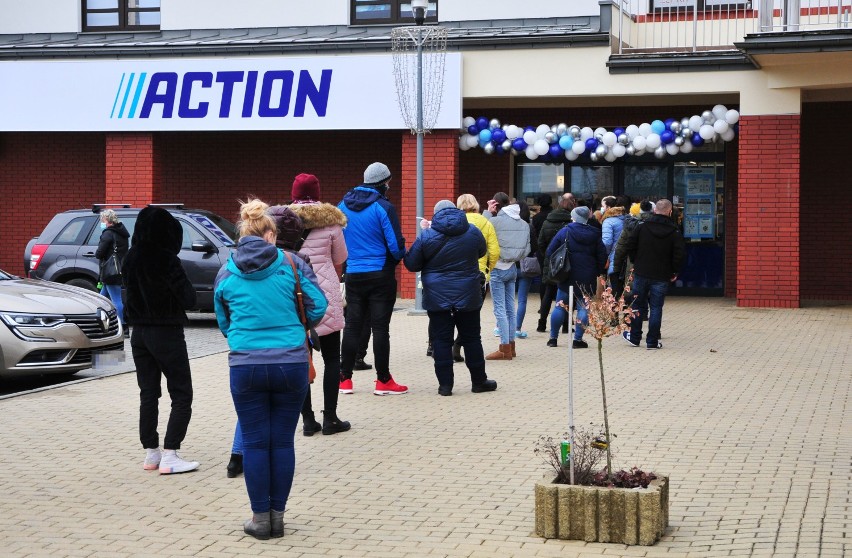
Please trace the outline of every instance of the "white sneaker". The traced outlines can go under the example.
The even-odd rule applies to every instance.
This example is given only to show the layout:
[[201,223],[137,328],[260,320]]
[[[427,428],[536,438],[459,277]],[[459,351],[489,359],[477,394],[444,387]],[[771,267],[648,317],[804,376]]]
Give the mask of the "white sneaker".
[[146,456],[143,465],[143,470],[154,470],[158,469],[161,459],[161,452],[160,448],[147,448],[146,451]]
[[162,457],[159,466],[159,474],[167,474],[182,473],[192,471],[199,467],[199,462],[183,460],[177,453],[176,450],[164,450],[162,453]]

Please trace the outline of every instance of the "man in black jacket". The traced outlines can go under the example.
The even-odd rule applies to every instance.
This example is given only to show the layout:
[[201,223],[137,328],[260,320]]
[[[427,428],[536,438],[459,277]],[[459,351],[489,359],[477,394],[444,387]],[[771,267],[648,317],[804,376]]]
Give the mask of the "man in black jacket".
[[[538,252],[540,263],[543,267],[544,255],[551,241],[561,229],[571,222],[571,212],[577,205],[573,194],[565,193],[560,198],[558,207],[549,213],[541,225],[537,240]],[[547,318],[556,295],[557,286],[549,283],[541,286],[541,303],[539,311],[540,316],[537,327],[537,332],[547,332]],[[563,333],[568,333],[565,328],[571,328],[568,319],[563,326]]]
[[642,339],[642,324],[646,319],[650,325],[646,341],[646,349],[661,349],[663,344],[659,341],[664,300],[669,284],[675,281],[684,259],[685,251],[684,241],[675,224],[671,219],[672,205],[669,200],[661,199],[656,204],[653,215],[638,225],[627,241],[627,252],[634,265],[633,293],[635,297],[631,308],[639,314],[632,319],[630,332],[623,332],[623,337],[630,345],[638,347]]

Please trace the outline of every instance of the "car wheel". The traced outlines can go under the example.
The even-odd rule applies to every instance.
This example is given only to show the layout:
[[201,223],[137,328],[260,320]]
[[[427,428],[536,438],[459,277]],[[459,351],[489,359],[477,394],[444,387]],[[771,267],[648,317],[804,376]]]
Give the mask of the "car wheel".
[[94,292],[98,292],[95,283],[88,279],[82,278],[74,278],[67,281],[66,284],[72,286],[86,289]]

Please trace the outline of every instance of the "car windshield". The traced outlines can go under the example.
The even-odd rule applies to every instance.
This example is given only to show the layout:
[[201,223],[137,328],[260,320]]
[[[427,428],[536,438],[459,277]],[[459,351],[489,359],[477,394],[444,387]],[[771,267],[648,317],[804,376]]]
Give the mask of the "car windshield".
[[16,277],[10,274],[9,274],[2,270],[0,270],[0,281],[5,280],[12,280]]
[[236,245],[237,231],[234,224],[222,217],[214,213],[202,210],[189,210],[186,215],[204,227],[213,234],[227,247],[232,247]]

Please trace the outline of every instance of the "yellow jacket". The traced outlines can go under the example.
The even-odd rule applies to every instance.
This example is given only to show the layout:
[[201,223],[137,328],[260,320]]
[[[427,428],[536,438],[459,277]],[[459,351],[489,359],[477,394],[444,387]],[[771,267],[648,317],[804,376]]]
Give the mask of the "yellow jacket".
[[468,221],[479,229],[485,238],[487,249],[486,255],[479,259],[479,265],[480,271],[486,275],[486,280],[489,279],[490,272],[494,267],[499,259],[500,251],[496,232],[489,220],[482,215],[474,212],[465,213]]

